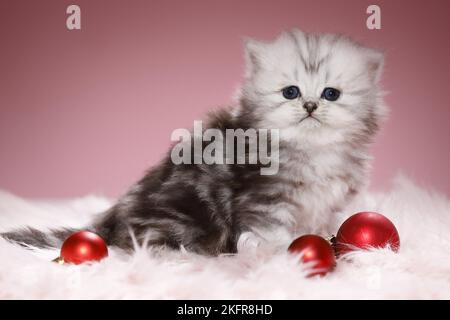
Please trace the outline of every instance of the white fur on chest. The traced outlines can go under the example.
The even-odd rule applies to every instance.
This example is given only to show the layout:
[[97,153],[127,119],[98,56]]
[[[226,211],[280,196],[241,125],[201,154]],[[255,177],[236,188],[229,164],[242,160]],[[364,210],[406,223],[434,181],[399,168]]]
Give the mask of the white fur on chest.
[[325,223],[328,215],[332,213],[331,211],[342,205],[351,187],[353,177],[358,168],[350,168],[342,154],[336,150],[321,151],[304,153],[280,155],[281,166],[280,175],[287,179],[293,179],[299,182],[298,188],[288,183],[285,187],[285,194],[294,201],[300,204],[303,208],[302,212],[294,212],[293,214],[299,224],[306,225],[310,229],[317,229],[319,224]]
[[[317,233],[325,236],[330,234],[330,222],[336,212],[347,204],[349,193],[358,188],[359,181],[362,188],[364,177],[364,167],[355,167],[345,161],[346,157],[337,150],[321,151],[314,152],[280,152],[280,170],[277,177],[296,183],[274,184],[275,192],[282,192],[288,201],[275,204],[267,208],[273,218],[281,223],[273,226],[269,224],[263,228],[259,227],[253,231],[257,238],[262,238],[262,241],[280,245],[287,245],[294,237],[309,233]],[[255,238],[246,234],[245,238],[247,243],[256,243]]]

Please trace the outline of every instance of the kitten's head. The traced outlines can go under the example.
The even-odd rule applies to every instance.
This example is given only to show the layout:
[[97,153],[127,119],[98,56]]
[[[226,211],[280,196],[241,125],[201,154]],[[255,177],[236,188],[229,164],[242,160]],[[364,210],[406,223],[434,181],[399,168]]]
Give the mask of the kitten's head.
[[273,43],[246,40],[246,75],[241,98],[243,107],[242,111],[256,120],[256,126],[263,128],[278,128],[282,139],[322,145],[349,140],[370,141],[370,137],[374,134],[385,111],[379,88],[379,81],[383,63],[383,55],[378,51],[364,47],[343,36],[333,35],[318,35],[306,34],[298,30],[281,34]]

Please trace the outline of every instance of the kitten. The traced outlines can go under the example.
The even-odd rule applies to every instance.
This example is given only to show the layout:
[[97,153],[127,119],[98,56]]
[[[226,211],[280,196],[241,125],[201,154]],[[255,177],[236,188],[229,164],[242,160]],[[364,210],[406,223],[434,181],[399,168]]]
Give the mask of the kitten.
[[[88,228],[103,237],[109,245],[125,249],[133,249],[131,232],[139,243],[145,242],[152,246],[164,246],[176,249],[183,247],[189,251],[210,255],[235,252],[262,243],[289,243],[295,236],[313,232],[326,232],[333,215],[347,204],[366,184],[369,158],[368,147],[385,113],[379,81],[384,59],[380,52],[362,46],[343,36],[307,34],[297,30],[282,34],[272,42],[246,41],[246,70],[244,83],[240,91],[237,105],[229,110],[225,109],[211,116],[207,128],[217,128],[223,132],[227,129],[279,129],[279,172],[274,175],[260,175],[260,165],[224,164],[173,164],[169,155],[158,165],[152,169],[107,211],[99,216]],[[54,231],[47,234],[33,229],[2,234],[8,240],[39,246],[58,246],[63,239],[73,231],[68,229]]]

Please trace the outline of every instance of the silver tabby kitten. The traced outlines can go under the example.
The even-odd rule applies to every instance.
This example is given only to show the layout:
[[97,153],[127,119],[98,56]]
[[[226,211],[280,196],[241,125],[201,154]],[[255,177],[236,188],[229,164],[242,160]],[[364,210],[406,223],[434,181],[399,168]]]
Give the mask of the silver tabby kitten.
[[[272,42],[246,41],[246,69],[245,80],[239,94],[239,104],[230,110],[224,110],[211,116],[207,127],[221,130],[258,128],[279,129],[280,134],[279,159],[279,172],[274,175],[260,175],[260,165],[239,165],[173,164],[168,155],[159,165],[152,169],[138,182],[110,209],[101,215],[87,228],[99,234],[111,245],[126,249],[133,249],[130,229],[140,244],[146,241],[149,245],[176,248],[184,247],[189,251],[212,255],[236,251],[265,242],[287,244],[297,235],[314,232],[326,232],[331,218],[351,200],[366,183],[369,156],[368,147],[385,112],[379,82],[384,59],[380,52],[362,46],[343,36],[307,34],[297,30],[282,34]],[[32,228],[3,234],[6,239],[38,246],[56,246],[73,230],[65,229],[45,233]]]

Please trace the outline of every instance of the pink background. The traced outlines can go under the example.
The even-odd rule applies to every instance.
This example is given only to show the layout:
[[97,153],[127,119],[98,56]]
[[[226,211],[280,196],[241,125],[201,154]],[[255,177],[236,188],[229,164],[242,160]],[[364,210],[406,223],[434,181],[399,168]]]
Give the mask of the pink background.
[[[243,73],[242,36],[270,39],[283,30],[296,27],[309,31],[346,33],[369,45],[385,49],[387,56],[383,85],[389,92],[387,101],[391,108],[391,116],[374,147],[375,160],[371,188],[386,189],[395,173],[401,171],[420,182],[450,194],[449,153],[450,44],[448,33],[450,29],[450,1],[356,1],[204,0],[101,1],[97,0],[43,1],[1,0],[0,9],[0,188],[28,197],[66,197],[93,193],[117,196],[161,158],[170,144],[170,135],[173,129],[192,126],[193,121],[212,108],[227,104]],[[82,31],[67,31],[65,8],[72,3],[80,5],[82,12]],[[366,30],[366,7],[373,3],[380,4],[382,11],[382,29],[377,31]]]

